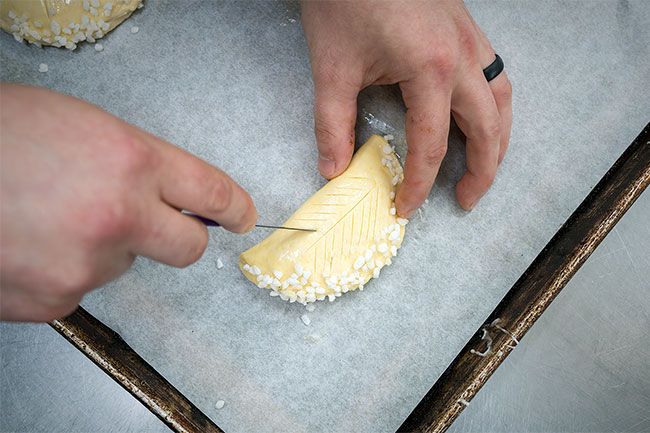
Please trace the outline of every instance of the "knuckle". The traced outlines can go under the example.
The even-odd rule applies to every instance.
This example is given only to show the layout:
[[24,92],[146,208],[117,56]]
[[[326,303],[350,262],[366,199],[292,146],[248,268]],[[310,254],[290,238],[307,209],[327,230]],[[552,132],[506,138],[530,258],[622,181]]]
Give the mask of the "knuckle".
[[208,214],[220,214],[227,210],[231,205],[233,198],[233,186],[230,180],[220,175],[213,177],[210,181],[210,185],[208,193],[205,198],[205,202],[203,207]]
[[447,150],[447,145],[440,145],[438,146],[433,146],[429,148],[424,152],[423,159],[426,165],[430,167],[434,167],[440,165],[446,154]]
[[457,67],[457,57],[455,51],[450,45],[440,44],[435,47],[427,56],[427,58],[424,63],[424,68],[426,72],[433,73],[443,79],[449,79]]
[[484,141],[491,142],[498,141],[500,137],[500,122],[498,118],[481,123],[478,132],[478,136],[479,140]]
[[440,144],[438,145],[431,145],[424,148],[420,150],[415,150],[410,147],[407,151],[407,158],[409,157],[409,153],[412,158],[421,160],[427,167],[431,168],[439,166],[443,160],[447,152],[447,144]]
[[314,127],[315,134],[319,144],[329,144],[334,142],[338,138],[336,133],[336,129],[332,123],[321,116],[315,116]]
[[112,153],[113,157],[114,168],[119,175],[127,177],[140,174],[145,170],[153,165],[157,160],[157,154],[153,148],[145,142],[133,135],[133,133],[126,128],[116,128],[109,137],[113,151]]
[[476,31],[472,25],[468,23],[464,23],[466,24],[459,25],[457,29],[458,33],[458,41],[460,49],[466,54],[473,55],[477,50],[477,46]]
[[98,245],[115,241],[122,239],[128,235],[135,221],[134,210],[125,203],[124,199],[120,197],[112,200],[105,198],[91,206],[86,216],[82,218],[84,223],[79,225],[79,231],[87,246],[94,247]]

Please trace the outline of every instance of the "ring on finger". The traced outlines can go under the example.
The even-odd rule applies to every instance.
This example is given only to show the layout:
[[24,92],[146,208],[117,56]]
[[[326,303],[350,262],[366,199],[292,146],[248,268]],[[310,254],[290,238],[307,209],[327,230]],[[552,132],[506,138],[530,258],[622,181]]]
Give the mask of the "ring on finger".
[[489,65],[483,69],[483,73],[487,81],[489,82],[498,76],[504,69],[504,64],[501,58],[498,54],[495,54],[495,60]]

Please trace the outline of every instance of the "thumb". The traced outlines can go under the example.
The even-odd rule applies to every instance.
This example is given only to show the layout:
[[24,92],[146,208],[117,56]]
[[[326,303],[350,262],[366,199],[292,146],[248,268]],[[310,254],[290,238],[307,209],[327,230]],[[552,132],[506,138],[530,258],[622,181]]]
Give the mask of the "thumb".
[[324,83],[316,80],[315,91],[315,111],[314,115],[316,140],[319,153],[318,167],[321,175],[328,179],[338,176],[346,169],[351,159],[355,143],[354,128],[356,120],[358,88],[330,82]]

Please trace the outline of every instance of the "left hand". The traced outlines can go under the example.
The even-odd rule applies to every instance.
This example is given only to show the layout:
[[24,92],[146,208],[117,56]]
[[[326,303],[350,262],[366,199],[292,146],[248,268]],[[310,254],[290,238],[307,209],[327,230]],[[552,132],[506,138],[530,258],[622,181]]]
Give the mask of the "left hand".
[[395,199],[399,216],[409,217],[428,196],[447,149],[450,113],[467,138],[467,171],[457,185],[456,194],[459,204],[466,210],[472,209],[491,185],[508,144],[512,119],[511,85],[504,71],[488,84],[482,72],[495,58],[495,52],[460,0],[399,0],[388,2],[367,0],[307,1],[302,3],[302,20],[310,51],[315,90],[315,126],[321,174],[327,178],[335,177],[346,169],[352,156],[358,92],[367,86],[399,83],[406,106],[406,131],[408,148],[404,180]]

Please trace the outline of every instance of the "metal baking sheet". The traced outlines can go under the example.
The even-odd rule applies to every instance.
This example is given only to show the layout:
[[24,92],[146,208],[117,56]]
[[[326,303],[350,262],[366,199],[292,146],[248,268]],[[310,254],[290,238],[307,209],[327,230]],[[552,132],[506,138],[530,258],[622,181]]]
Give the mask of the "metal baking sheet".
[[[502,3],[467,4],[503,58],[515,88],[512,145],[493,187],[473,213],[463,213],[453,201],[453,188],[463,169],[463,150],[458,132],[452,133],[449,155],[424,211],[410,223],[404,245],[393,265],[363,291],[344,296],[332,304],[318,304],[308,328],[299,319],[304,307],[282,303],[246,281],[236,268],[238,254],[265,236],[261,230],[242,237],[213,229],[207,254],[194,266],[179,271],[141,258],[125,276],[84,298],[83,307],[113,329],[226,432],[271,431],[394,431],[548,240],[648,120],[649,34],[650,7],[642,2]],[[241,2],[151,2],[105,39],[103,53],[84,45],[76,52],[20,46],[5,34],[0,39],[1,79],[35,84],[79,96],[222,167],[251,192],[265,221],[280,222],[325,182],[317,174],[311,111],[312,93],[307,53],[295,3]],[[404,156],[403,111],[395,87],[369,89],[359,98],[359,142],[373,132],[392,132]],[[50,66],[47,74],[37,72],[42,61]],[[132,23],[141,27],[137,35],[129,32]],[[214,408],[218,399],[226,402],[221,410]],[[227,265],[217,270],[218,257]]]

